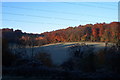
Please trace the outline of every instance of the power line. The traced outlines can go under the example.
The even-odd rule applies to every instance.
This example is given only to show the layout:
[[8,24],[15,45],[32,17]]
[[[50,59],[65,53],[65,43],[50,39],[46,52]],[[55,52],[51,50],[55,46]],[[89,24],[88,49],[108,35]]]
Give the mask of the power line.
[[78,4],[69,2],[62,2],[68,4],[81,6],[92,7],[100,8],[105,9],[113,10],[117,10],[117,9],[106,7],[98,6],[86,4],[80,3],[82,4]]
[[19,22],[30,23],[43,24],[48,24],[61,25],[65,25],[67,24],[62,24],[50,23],[38,22],[30,21],[18,20],[11,20],[7,19],[3,19],[1,20],[10,21]]
[[[93,21],[83,20],[71,19],[60,18],[52,17],[41,16],[35,15],[23,14],[18,14],[6,12],[3,12],[3,14],[14,15],[20,16],[24,16],[37,17],[38,19],[38,17],[42,18],[53,19],[63,20],[72,21],[85,22],[91,22]],[[0,14],[1,14],[1,13],[0,12]]]
[[[66,26],[64,25],[69,26],[71,26],[67,24],[63,24],[53,23],[48,23],[44,22],[46,23],[42,22],[30,21],[19,20],[15,20],[5,19],[0,20],[3,22],[4,21],[9,21],[18,22],[29,23],[42,24],[46,24],[59,25],[59,26],[63,25]],[[80,20],[80,22],[81,22],[81,21]],[[97,22],[96,21],[96,23],[97,23]]]
[[53,23],[48,23],[44,22],[46,23],[42,22],[31,21],[19,20],[15,20],[5,19],[0,20],[3,22],[4,21],[9,21],[18,22],[29,23],[42,24],[49,24],[62,26],[69,26],[71,25],[65,24]]
[[[14,15],[24,16],[37,17],[50,19],[54,19],[63,20],[76,21],[81,21],[81,20],[73,19],[60,18],[56,17],[48,17],[44,16],[32,15],[26,14],[28,15],[24,14],[18,14],[6,12],[3,12],[3,14]],[[82,23],[83,22],[92,22],[87,20],[82,20]]]
[[[91,4],[95,4],[104,6],[102,4],[106,3],[106,2],[102,3],[104,2],[91,2]],[[110,5],[108,1],[107,3],[109,4],[105,4],[105,6],[112,6],[117,7],[118,6],[118,2],[116,2],[116,5],[111,4]]]
[[[100,18],[103,17],[101,18],[105,17],[103,18],[107,18],[112,19],[110,17],[102,16],[101,17],[99,16],[91,15],[79,13],[74,13],[68,12],[58,11],[46,10],[38,9],[26,8],[21,7],[9,6],[3,6],[1,7],[14,8],[18,9],[31,10],[39,11],[46,12],[55,13],[64,14],[77,15],[87,16]],[[65,1],[64,3],[66,3]]]
[[23,14],[18,14],[5,12],[5,14],[3,11],[3,14],[15,15],[24,16],[37,17],[50,19],[57,19],[64,20],[76,21],[78,20],[72,19],[68,19],[55,17],[53,18],[53,17],[41,16],[35,15]]

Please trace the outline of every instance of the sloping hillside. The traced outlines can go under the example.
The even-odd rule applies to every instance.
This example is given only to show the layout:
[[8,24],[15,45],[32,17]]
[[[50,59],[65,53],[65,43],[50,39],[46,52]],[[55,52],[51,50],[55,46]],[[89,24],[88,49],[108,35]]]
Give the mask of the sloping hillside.
[[[63,43],[49,44],[45,45],[41,46],[42,47],[37,46],[33,48],[24,48],[18,49],[20,48],[13,50],[16,51],[18,52],[16,53],[21,53],[22,52],[23,57],[27,58],[31,58],[32,57],[32,53],[35,57],[36,54],[43,53],[47,53],[51,55],[52,62],[57,65],[60,65],[61,64],[70,58],[70,48],[75,45],[80,44],[82,44],[82,42],[65,42],[67,43]],[[105,47],[105,43],[103,42],[86,42],[85,45],[86,43],[86,47],[83,47],[81,48],[83,52],[87,51],[88,47],[87,49],[87,46],[92,46],[94,51],[96,52],[101,49],[104,49]],[[112,45],[110,42],[109,45]],[[33,49],[33,53],[32,52]],[[26,50],[26,54],[25,52]]]
[[5,28],[7,29],[2,29],[2,36],[3,38],[1,39],[8,41],[10,43],[14,43],[20,45],[18,44],[27,45],[32,44],[29,46],[40,46],[45,44],[54,43],[63,42],[67,42],[84,41],[99,42],[103,42],[107,41],[112,42],[116,42],[120,40],[120,22],[113,22],[108,24],[104,23],[91,24],[81,25],[80,25],[76,27],[69,27],[65,29],[55,30],[57,31],[46,32],[39,34],[27,33],[23,32],[20,30],[16,30]]

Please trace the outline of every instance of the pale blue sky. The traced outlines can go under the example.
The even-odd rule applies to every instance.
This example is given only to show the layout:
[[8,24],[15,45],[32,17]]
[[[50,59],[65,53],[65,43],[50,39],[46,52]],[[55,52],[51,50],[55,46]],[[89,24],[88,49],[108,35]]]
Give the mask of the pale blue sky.
[[116,2],[74,2],[66,2],[68,3],[62,2],[15,2],[4,2],[2,5],[2,22],[3,20],[2,28],[7,28],[20,29],[24,31],[25,32],[40,33],[44,32],[49,31],[66,28],[70,26],[75,26],[89,24],[102,23],[104,22],[109,23],[114,21],[118,21],[118,3]]

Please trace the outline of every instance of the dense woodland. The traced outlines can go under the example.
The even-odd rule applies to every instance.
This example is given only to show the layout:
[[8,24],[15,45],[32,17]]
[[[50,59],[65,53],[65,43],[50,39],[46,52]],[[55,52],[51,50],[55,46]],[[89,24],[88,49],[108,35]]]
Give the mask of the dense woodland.
[[109,41],[114,42],[118,40],[119,38],[120,40],[120,23],[116,22],[113,22],[109,24],[101,23],[103,24],[93,24],[95,25],[90,24],[84,25],[85,26],[80,25],[77,27],[68,27],[67,29],[63,29],[50,32],[46,32],[41,35],[43,35],[47,38],[44,38],[50,41],[48,42],[66,42],[81,41]]
[[2,29],[2,37],[3,37],[2,39],[14,44],[21,44],[28,45],[33,44],[33,46],[39,46],[50,43],[63,42],[70,42],[81,41],[102,42],[108,41],[109,42],[117,42],[120,38],[120,22],[113,22],[109,24],[103,23],[91,24],[81,25],[74,27],[69,27],[65,29],[61,29],[54,31],[41,33],[41,34],[25,33],[24,31],[24,33],[20,30],[15,30],[15,31],[12,29],[7,29],[9,28]]

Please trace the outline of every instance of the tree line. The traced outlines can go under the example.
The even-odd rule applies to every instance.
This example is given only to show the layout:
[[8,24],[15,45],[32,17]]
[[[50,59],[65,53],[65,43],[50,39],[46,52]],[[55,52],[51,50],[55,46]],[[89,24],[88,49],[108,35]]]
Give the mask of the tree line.
[[69,27],[65,29],[61,29],[54,31],[41,33],[41,34],[25,33],[24,31],[24,33],[20,30],[15,30],[6,28],[2,29],[2,39],[8,41],[9,43],[16,44],[31,46],[40,46],[45,44],[61,42],[69,42],[80,41],[84,41],[101,42],[106,42],[104,41],[111,42],[118,42],[120,38],[120,22],[112,22],[108,24],[104,23],[89,24],[76,26],[77,27]]
[[84,25],[85,26],[80,25],[76,27],[69,27],[65,29],[56,30],[56,31],[42,33],[42,35],[44,35],[47,40],[52,43],[53,42],[66,42],[81,41],[90,41],[105,42],[105,41],[112,42],[117,42],[120,38],[120,23],[118,22],[113,22],[109,24],[103,23],[99,23],[92,25],[94,24],[90,24]]

